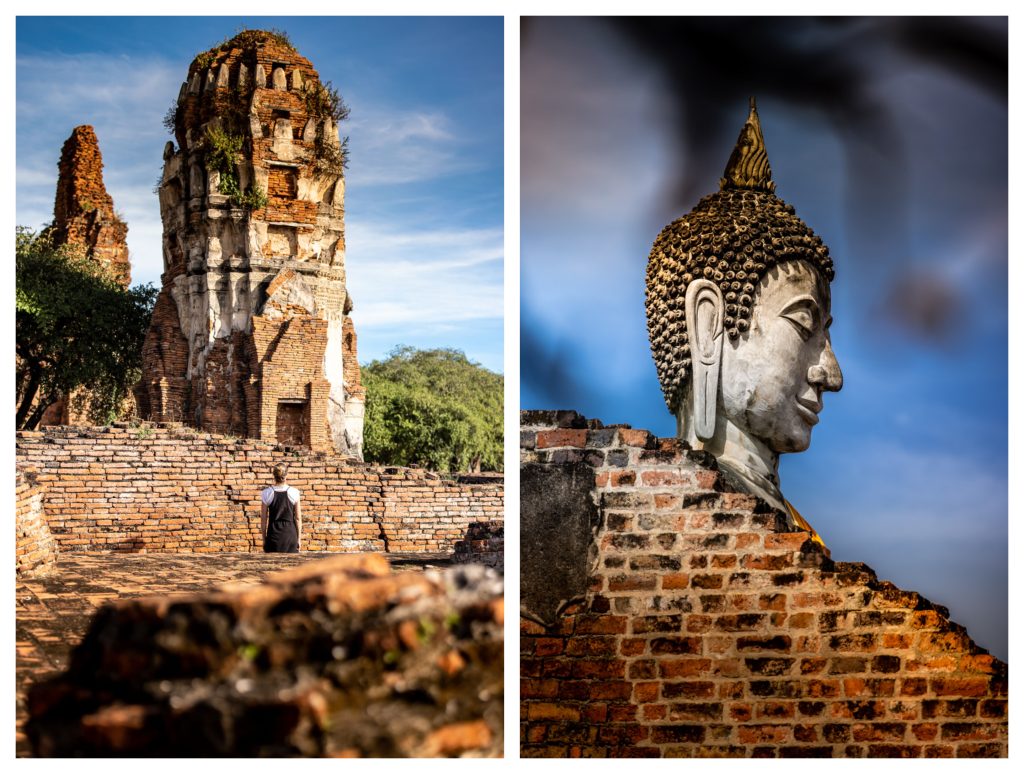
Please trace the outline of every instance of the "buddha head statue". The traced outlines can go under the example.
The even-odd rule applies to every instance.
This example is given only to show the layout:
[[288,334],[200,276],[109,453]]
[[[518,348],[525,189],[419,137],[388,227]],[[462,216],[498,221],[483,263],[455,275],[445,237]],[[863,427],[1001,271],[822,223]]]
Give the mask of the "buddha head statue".
[[791,207],[776,196],[754,100],[717,192],[703,198],[691,212],[666,226],[655,241],[648,261],[646,308],[651,348],[665,400],[677,418],[678,434],[694,448],[710,451],[742,487],[785,511],[778,479],[779,454],[806,450],[822,404],[822,393],[841,389],[842,376],[830,343],[830,283],[835,274],[828,249]]

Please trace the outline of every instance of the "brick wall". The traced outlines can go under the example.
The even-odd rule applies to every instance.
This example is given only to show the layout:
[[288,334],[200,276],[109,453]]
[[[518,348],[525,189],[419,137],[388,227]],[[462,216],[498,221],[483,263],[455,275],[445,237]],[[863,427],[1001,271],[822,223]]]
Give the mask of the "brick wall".
[[16,570],[17,574],[45,571],[55,563],[57,556],[57,546],[46,522],[43,510],[43,492],[37,483],[34,469],[19,467],[16,472]]
[[135,392],[140,414],[160,422],[185,420],[188,414],[188,403],[191,386],[185,375],[188,367],[189,353],[188,343],[182,332],[177,306],[170,292],[170,280],[180,272],[169,272],[165,286],[158,295],[148,331],[143,346],[143,359],[148,365],[148,370]]
[[272,482],[271,467],[282,460],[290,465],[289,482],[301,490],[303,509],[303,551],[450,551],[472,522],[503,518],[503,484],[453,484],[421,469],[379,468],[328,455],[290,450],[265,442],[203,434],[181,427],[144,427],[59,428],[17,433],[17,460],[36,467],[49,529],[61,551],[91,550],[191,552],[260,551],[260,491]]
[[460,563],[475,563],[495,568],[504,573],[504,521],[491,521],[470,524],[464,537],[455,543],[453,555],[453,561]]
[[729,490],[708,454],[686,450],[678,441],[621,426],[607,428],[569,412],[523,412],[522,461],[550,466],[580,464],[594,468],[599,522],[587,590],[550,627],[521,619],[522,751],[524,756],[863,757],[998,757],[1007,755],[1007,666],[974,644],[964,629],[948,619],[948,610],[878,578],[866,564],[834,562],[802,532],[790,532],[782,515],[754,497]]
[[[301,439],[299,443],[316,451],[327,451],[332,447],[326,415],[330,386],[323,376],[324,351],[327,345],[327,321],[306,315],[282,321],[255,317],[252,322],[253,379],[250,392],[258,404],[258,410],[249,410],[249,436],[284,442],[298,434]],[[277,416],[282,400],[304,402],[298,425],[290,418],[285,420],[282,428]]]
[[343,323],[343,363],[346,376],[345,386],[348,391],[361,397],[365,397],[365,389],[362,385],[360,368],[357,357],[357,336],[352,319],[346,313]]
[[294,169],[278,167],[271,167],[269,171],[267,193],[268,197],[272,197],[278,199],[289,200],[296,199],[298,190],[297,177]]

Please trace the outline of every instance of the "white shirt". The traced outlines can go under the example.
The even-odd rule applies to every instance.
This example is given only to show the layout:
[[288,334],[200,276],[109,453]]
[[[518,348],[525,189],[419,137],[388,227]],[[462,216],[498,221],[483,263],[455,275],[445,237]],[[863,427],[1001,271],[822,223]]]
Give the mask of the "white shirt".
[[293,504],[297,504],[300,499],[300,494],[299,489],[286,485],[268,487],[262,491],[261,499],[264,504],[269,506],[273,501],[276,492],[280,492],[287,491],[289,500]]

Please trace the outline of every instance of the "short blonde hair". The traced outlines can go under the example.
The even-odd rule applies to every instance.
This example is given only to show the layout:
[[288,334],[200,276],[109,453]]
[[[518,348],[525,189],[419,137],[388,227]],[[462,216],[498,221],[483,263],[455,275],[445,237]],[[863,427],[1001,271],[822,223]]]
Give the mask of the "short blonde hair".
[[287,464],[283,463],[278,463],[273,468],[273,476],[276,484],[281,484],[285,482],[287,476],[288,468]]

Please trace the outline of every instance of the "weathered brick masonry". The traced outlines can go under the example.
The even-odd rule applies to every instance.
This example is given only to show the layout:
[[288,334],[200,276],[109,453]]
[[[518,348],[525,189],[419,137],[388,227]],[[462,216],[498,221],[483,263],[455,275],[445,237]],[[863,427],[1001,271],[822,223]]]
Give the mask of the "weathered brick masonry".
[[46,522],[43,510],[43,492],[36,482],[35,470],[29,468],[23,469],[19,467],[16,472],[16,500],[15,504],[16,526],[16,571],[19,575],[24,572],[45,571],[53,566],[57,557],[57,546]]
[[56,244],[66,244],[81,246],[94,262],[105,269],[125,288],[130,284],[130,262],[126,239],[128,228],[115,211],[113,200],[105,187],[102,173],[103,163],[95,130],[92,126],[82,125],[75,128],[62,147],[54,209],[54,221],[49,230]]
[[491,521],[489,522],[478,522],[470,525],[463,539],[459,540],[454,546],[453,561],[460,563],[476,563],[495,568],[502,572],[504,571],[504,521]]
[[802,532],[790,532],[782,515],[754,497],[729,490],[711,457],[627,426],[604,427],[570,412],[523,412],[522,461],[552,466],[579,463],[593,467],[600,524],[595,533],[596,555],[584,597],[569,604],[552,627],[521,620],[521,743],[524,756],[948,757],[1003,756],[1007,755],[1007,665],[980,649],[942,607],[882,580],[864,564],[834,562]]
[[259,531],[260,490],[271,483],[271,467],[282,460],[290,464],[288,481],[303,492],[303,549],[311,551],[450,551],[472,523],[503,518],[503,484],[456,484],[419,469],[373,467],[347,459],[277,446],[271,443],[202,434],[186,427],[138,427],[61,427],[17,434],[17,460],[36,467],[48,526],[61,551],[87,551],[212,552],[261,550]]

